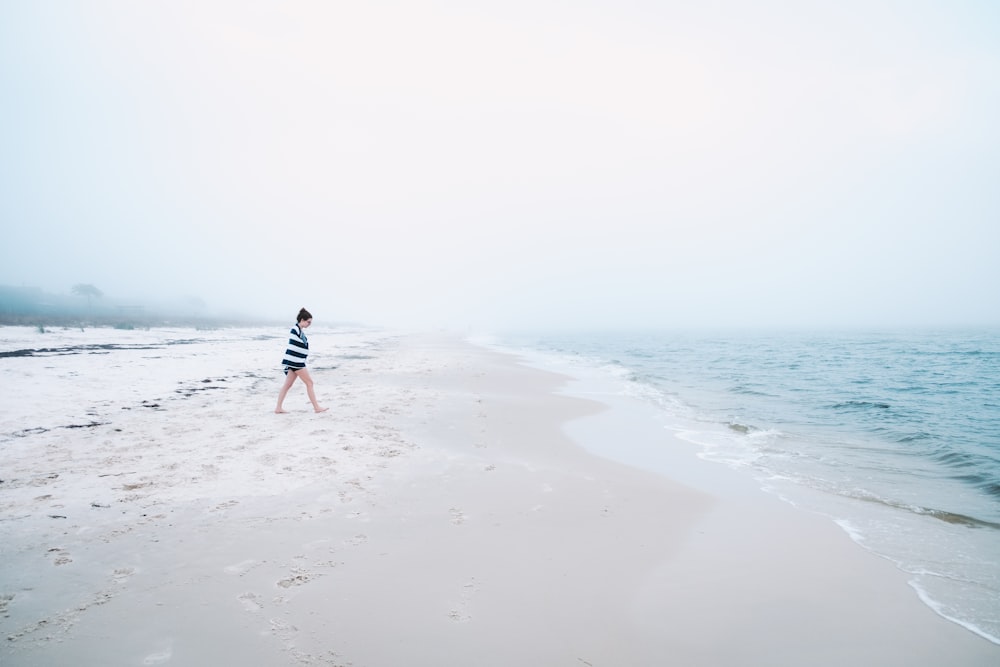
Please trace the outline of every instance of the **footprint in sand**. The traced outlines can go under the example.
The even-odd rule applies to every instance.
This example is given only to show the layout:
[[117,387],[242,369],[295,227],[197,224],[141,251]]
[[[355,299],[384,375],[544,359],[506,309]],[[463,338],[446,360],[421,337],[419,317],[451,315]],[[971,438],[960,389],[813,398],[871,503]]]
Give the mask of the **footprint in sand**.
[[456,526],[464,523],[466,519],[466,516],[462,510],[457,508],[451,508],[450,511],[451,519],[451,523]]
[[475,579],[473,578],[464,585],[460,594],[460,599],[455,608],[451,609],[448,615],[450,619],[458,623],[465,623],[471,621],[472,617],[468,612],[472,599],[479,589]]
[[47,551],[53,558],[53,565],[59,566],[60,565],[64,565],[72,562],[72,559],[67,551],[62,548],[51,548]]
[[244,561],[225,567],[223,571],[227,574],[243,576],[259,564],[254,560],[244,560]]
[[297,627],[279,619],[270,619],[270,628],[272,633],[282,640],[287,642],[294,638],[298,631]]
[[123,583],[127,581],[135,572],[134,568],[127,568],[121,568],[115,569],[112,576],[113,580],[117,583]]
[[246,592],[237,597],[244,609],[249,612],[258,612],[263,609],[263,605],[260,601],[260,596],[251,592]]
[[143,665],[157,665],[164,664],[170,660],[172,656],[172,651],[169,649],[151,654],[145,657],[143,661]]
[[219,504],[212,508],[210,511],[214,512],[227,510],[239,505],[239,501],[235,500],[230,500]]
[[289,576],[277,582],[277,586],[284,588],[290,588],[294,586],[300,586],[306,584],[316,576],[312,573],[304,570],[294,569]]

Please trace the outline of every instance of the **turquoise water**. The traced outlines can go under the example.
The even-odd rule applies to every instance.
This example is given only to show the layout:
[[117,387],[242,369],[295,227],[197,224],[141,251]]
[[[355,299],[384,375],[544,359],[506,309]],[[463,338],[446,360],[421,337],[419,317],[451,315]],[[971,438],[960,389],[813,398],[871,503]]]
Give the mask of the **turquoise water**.
[[1000,331],[962,331],[795,333],[631,333],[509,337],[505,343],[571,358],[574,362],[605,369],[628,391],[652,403],[682,437],[701,446],[702,457],[737,468],[758,478],[762,486],[795,504],[829,515],[863,546],[895,562],[924,601],[942,615],[1000,644]]

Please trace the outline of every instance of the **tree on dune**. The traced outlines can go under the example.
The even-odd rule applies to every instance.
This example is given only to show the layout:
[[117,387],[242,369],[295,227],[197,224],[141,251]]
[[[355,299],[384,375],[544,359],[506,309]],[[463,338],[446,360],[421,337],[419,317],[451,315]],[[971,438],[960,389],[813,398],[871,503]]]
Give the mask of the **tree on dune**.
[[86,296],[88,303],[88,308],[90,308],[92,298],[102,298],[104,293],[95,286],[91,284],[77,284],[72,287],[72,294],[79,296]]

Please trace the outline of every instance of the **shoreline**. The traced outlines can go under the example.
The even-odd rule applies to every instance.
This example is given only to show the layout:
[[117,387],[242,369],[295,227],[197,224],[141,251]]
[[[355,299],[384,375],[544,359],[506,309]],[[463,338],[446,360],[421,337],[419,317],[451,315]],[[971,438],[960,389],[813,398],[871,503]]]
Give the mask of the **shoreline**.
[[[899,647],[918,641],[926,643],[908,659],[912,665],[951,660],[957,664],[989,664],[988,653],[1000,656],[1000,647],[977,630],[938,611],[894,561],[855,541],[847,529],[826,513],[803,507],[768,489],[753,476],[699,456],[698,444],[683,439],[653,408],[632,397],[625,397],[599,382],[577,378],[564,393],[603,400],[614,406],[610,410],[567,424],[566,431],[579,444],[599,456],[658,473],[716,499],[712,513],[701,522],[696,537],[686,542],[684,552],[674,561],[663,566],[664,579],[684,579],[693,605],[702,591],[714,587],[712,577],[722,570],[731,585],[723,599],[741,606],[747,615],[720,624],[745,635],[743,639],[750,646],[776,624],[793,632],[801,643],[801,660],[806,660],[809,650],[831,639],[822,628],[837,627],[841,639],[867,648],[855,656],[832,659],[830,664],[899,664]],[[982,663],[973,651],[965,663],[950,653],[949,642],[971,646],[981,641]],[[631,425],[636,441],[615,449],[610,434],[627,432]],[[765,624],[752,619],[753,613],[770,602],[779,606],[771,609]],[[697,622],[685,617],[694,633],[700,623],[721,622],[713,610]],[[795,611],[798,607],[816,616],[806,621]],[[848,622],[841,615],[848,609],[852,617]],[[927,651],[938,651],[938,658],[929,658]],[[837,652],[832,644],[823,649]]]
[[[948,607],[963,599],[951,591],[936,591],[943,597],[937,597],[927,585],[936,583],[929,572],[920,567],[914,568],[913,562],[869,539],[864,520],[871,520],[867,512],[871,508],[852,506],[856,499],[834,495],[793,482],[747,465],[734,465],[732,456],[718,456],[715,450],[720,436],[712,432],[713,422],[701,423],[673,412],[663,410],[659,397],[626,385],[620,376],[573,360],[534,351],[513,349],[511,353],[524,356],[535,367],[556,369],[574,376],[564,394],[596,399],[616,405],[616,411],[629,411],[634,423],[654,421],[653,431],[644,447],[608,448],[612,429],[605,429],[605,437],[587,439],[587,430],[571,423],[567,428],[582,445],[607,458],[656,472],[717,495],[728,496],[733,488],[743,488],[751,494],[766,493],[806,514],[836,525],[860,549],[892,564],[920,601],[946,621],[953,623],[995,645],[1000,646],[1000,639]],[[980,585],[967,600],[981,600],[987,589]],[[969,536],[956,534],[953,550],[969,545],[959,540]],[[953,521],[946,517],[933,519],[966,526],[966,521]],[[947,582],[946,573],[936,575]],[[729,479],[727,487],[719,482]],[[989,528],[995,528],[995,524],[984,524]],[[657,428],[663,435],[654,434]]]
[[[860,664],[898,665],[994,664],[1000,648],[937,615],[917,599],[893,565],[857,547],[838,527],[769,496],[724,467],[698,460],[691,449],[671,449],[662,474],[606,459],[597,449],[673,438],[635,404],[596,393],[573,395],[580,381],[525,365],[516,358],[450,338],[323,330],[314,335],[317,391],[333,408],[320,416],[305,412],[304,396],[290,395],[290,416],[270,412],[278,387],[276,339],[190,345],[163,350],[121,350],[109,356],[7,359],[1,368],[5,401],[20,411],[3,419],[0,550],[6,564],[1,584],[4,663],[198,664],[417,665],[463,664],[642,665],[670,661],[689,665]],[[92,428],[30,432],[69,414],[85,415],[100,423]],[[143,370],[158,380],[103,390],[108,381]],[[12,380],[27,373],[38,386],[14,395]],[[61,404],[39,415],[46,400]]]

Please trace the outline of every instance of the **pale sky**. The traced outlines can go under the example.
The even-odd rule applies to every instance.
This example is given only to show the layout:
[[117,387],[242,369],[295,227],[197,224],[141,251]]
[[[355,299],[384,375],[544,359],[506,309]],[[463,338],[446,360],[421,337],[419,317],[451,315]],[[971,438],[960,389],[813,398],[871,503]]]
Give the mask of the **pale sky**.
[[272,2],[3,0],[0,4],[0,282],[67,294],[74,283],[93,283],[116,301],[201,297],[211,309],[291,318],[305,304],[319,320],[467,329],[719,326],[883,326],[1000,324],[1000,3],[988,1],[557,1]]

